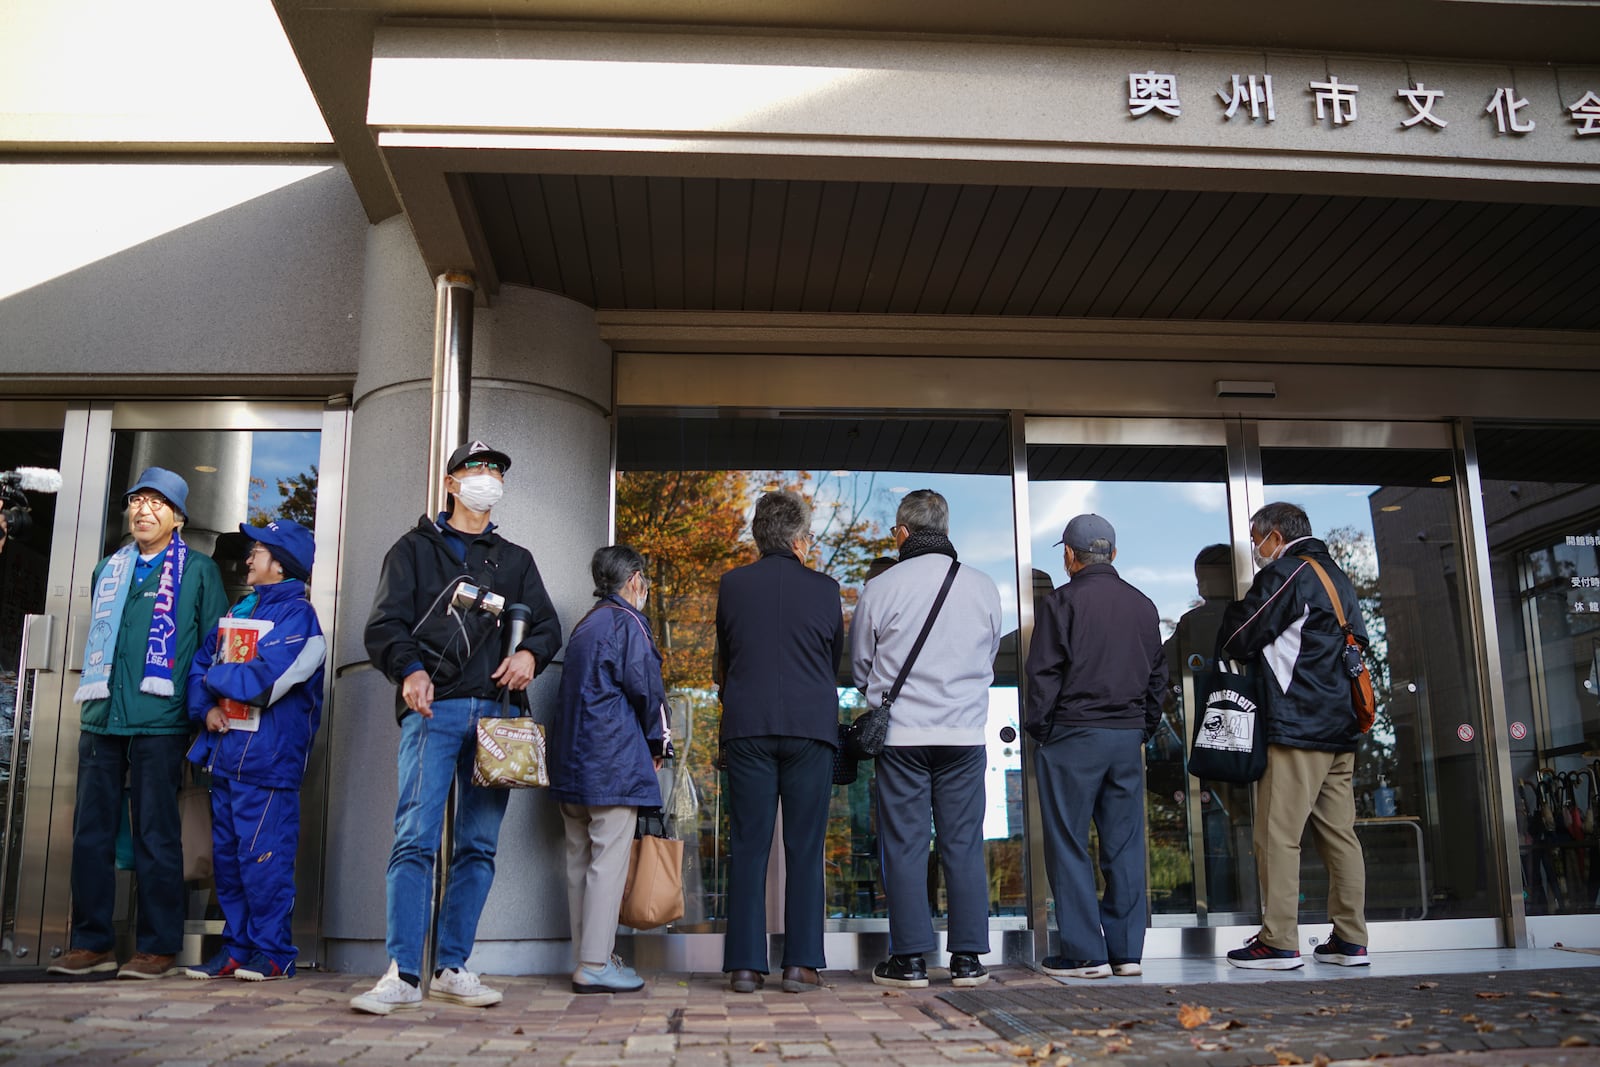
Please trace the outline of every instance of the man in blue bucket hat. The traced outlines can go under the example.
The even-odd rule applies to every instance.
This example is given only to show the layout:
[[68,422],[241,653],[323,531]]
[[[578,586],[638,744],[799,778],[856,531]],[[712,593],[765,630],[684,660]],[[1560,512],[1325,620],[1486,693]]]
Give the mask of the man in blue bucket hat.
[[[151,466],[129,486],[125,498],[131,541],[97,564],[91,578],[91,610],[80,684],[74,696],[81,710],[71,881],[72,923],[69,952],[48,968],[49,973],[74,976],[116,970],[119,978],[150,979],[170,974],[183,941],[185,905],[178,797],[189,730],[184,701],[189,666],[200,641],[227,607],[221,574],[211,558],[191,549],[182,538],[190,487],[171,470]],[[130,796],[137,909],[136,954],[119,969],[114,949],[115,846],[126,780]]]
[[188,757],[210,772],[214,875],[218,901],[225,920],[221,948],[210,960],[185,972],[196,980],[232,978],[256,982],[294,977],[297,950],[291,941],[294,876],[300,821],[300,789],[322,710],[326,643],[307,592],[315,551],[313,532],[289,519],[275,519],[260,527],[240,525],[240,532],[252,541],[244,575],[250,590],[209,633],[189,668],[188,717],[202,730]]

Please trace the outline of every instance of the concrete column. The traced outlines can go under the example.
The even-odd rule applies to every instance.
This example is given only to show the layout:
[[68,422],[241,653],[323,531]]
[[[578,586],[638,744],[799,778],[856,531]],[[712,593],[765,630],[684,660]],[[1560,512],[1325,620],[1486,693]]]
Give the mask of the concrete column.
[[[342,565],[333,658],[337,676],[329,724],[331,782],[322,924],[325,963],[339,971],[379,973],[385,966],[385,877],[396,797],[394,687],[368,664],[361,636],[384,553],[419,518],[412,503],[425,498],[435,294],[403,217],[373,226],[368,243],[360,363],[354,398]],[[511,455],[513,463],[495,519],[503,535],[532,551],[567,632],[592,602],[587,560],[607,536],[612,355],[599,338],[592,310],[553,294],[506,289],[491,309],[479,309],[474,327],[471,421],[464,436],[487,441]],[[553,973],[571,968],[560,814],[539,791],[514,792],[501,833],[495,885],[481,920],[471,968],[492,973]],[[560,661],[545,670],[530,688],[534,714],[547,722],[558,693]]]

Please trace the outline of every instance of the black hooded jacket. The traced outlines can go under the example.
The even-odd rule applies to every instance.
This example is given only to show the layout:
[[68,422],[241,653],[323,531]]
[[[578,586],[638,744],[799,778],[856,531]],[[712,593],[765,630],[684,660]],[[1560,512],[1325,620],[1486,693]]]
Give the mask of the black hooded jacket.
[[[531,554],[491,528],[476,536],[459,535],[456,542],[466,541],[465,559],[459,558],[437,523],[425,516],[387,552],[363,639],[372,664],[398,686],[418,662],[435,678],[435,700],[463,697],[497,698],[500,691],[491,677],[505,655],[503,634],[495,618],[482,610],[450,611],[451,587],[463,581],[503,596],[507,604],[523,603],[533,612],[525,639],[517,647],[534,655],[537,673],[544,671],[561,647],[561,624]],[[408,710],[397,695],[397,719]]]

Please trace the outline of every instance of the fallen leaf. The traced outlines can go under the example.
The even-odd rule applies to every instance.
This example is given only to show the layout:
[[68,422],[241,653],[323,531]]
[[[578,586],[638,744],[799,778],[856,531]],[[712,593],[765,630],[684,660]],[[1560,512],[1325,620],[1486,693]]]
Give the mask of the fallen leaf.
[[1454,1009],[1450,1008],[1442,1008],[1438,1010],[1440,1014],[1446,1015],[1450,1015],[1454,1014]]
[[885,990],[882,995],[887,998],[892,997],[901,997],[903,994],[898,991],[892,990]]
[[1421,990],[1430,990],[1438,987],[1439,983],[1435,981],[1424,981],[1418,983],[1414,988]]
[[1148,1021],[1139,1018],[1120,1021],[1115,1024],[1116,1028],[1124,1030],[1129,1030]]
[[766,1041],[758,1041],[751,1047],[750,1051],[753,1053],[764,1053],[768,1051],[768,1047]]
[[1121,1033],[1117,1029],[1111,1028],[1103,1028],[1101,1029],[1074,1029],[1070,1032],[1075,1036],[1102,1037],[1117,1037]]
[[1337,1009],[1327,1006],[1320,1006],[1306,1013],[1307,1014],[1322,1017],[1327,1017],[1336,1016],[1338,1013]]
[[1330,1057],[1323,1053],[1318,1052],[1314,1056],[1312,1062],[1312,1067],[1327,1067],[1331,1062]]
[[513,1034],[518,1035],[522,1035],[524,1032],[521,1027],[517,1027],[513,1030]]
[[1289,1050],[1283,1050],[1275,1052],[1276,1062],[1280,1065],[1296,1065],[1305,1063],[1304,1059],[1294,1052]]
[[1072,1056],[1068,1055],[1062,1055],[1055,1060],[1054,1067],[1069,1067],[1074,1061]]
[[1195,1048],[1200,1051],[1212,1051],[1229,1050],[1231,1046],[1217,1041],[1203,1040],[1197,1037],[1191,1038]]
[[1485,999],[1502,999],[1511,996],[1510,992],[1502,991],[1494,991],[1488,992],[1480,991],[1475,994],[1476,998]]
[[1429,1051],[1435,1051],[1443,1048],[1443,1043],[1436,1041],[1428,1041],[1422,1043],[1416,1047]]
[[1577,1021],[1589,1023],[1600,1023],[1600,1016],[1590,1012],[1585,1012],[1577,1015]]
[[1558,991],[1533,990],[1528,993],[1529,996],[1537,998],[1552,999],[1560,998],[1564,995]]
[[1414,1018],[1408,1015],[1397,1021],[1393,1024],[1396,1029],[1408,1029],[1414,1025]]
[[1048,1058],[1055,1050],[1054,1042],[1048,1042],[1034,1050],[1034,1056],[1041,1059]]
[[1211,1024],[1208,1028],[1212,1030],[1225,1031],[1246,1028],[1248,1024],[1238,1018],[1233,1018],[1221,1023]]
[[1108,1054],[1119,1054],[1131,1051],[1131,1044],[1125,1041],[1117,1042],[1108,1042],[1103,1050]]
[[1472,1013],[1461,1015],[1461,1021],[1469,1023],[1475,1023],[1481,1021],[1480,1017]]
[[1475,1028],[1477,1032],[1484,1033],[1495,1031],[1496,1027],[1493,1022],[1483,1021],[1476,1024]]
[[1031,1046],[1024,1044],[1014,1044],[1009,1047],[1009,1053],[1015,1057],[1024,1058],[1031,1058],[1033,1050]]
[[1211,1009],[1203,1005],[1183,1004],[1177,1014],[1178,1021],[1184,1029],[1191,1030],[1209,1021],[1212,1015]]
[[1590,1041],[1585,1037],[1581,1035],[1569,1035],[1560,1041],[1560,1047],[1577,1047],[1590,1045]]

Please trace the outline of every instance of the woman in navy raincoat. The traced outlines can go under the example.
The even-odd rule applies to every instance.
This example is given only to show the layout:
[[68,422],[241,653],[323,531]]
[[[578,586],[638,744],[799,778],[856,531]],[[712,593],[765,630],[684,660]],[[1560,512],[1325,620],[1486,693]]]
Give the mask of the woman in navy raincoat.
[[649,590],[644,559],[629,546],[617,545],[598,549],[590,563],[598,603],[572,630],[565,659],[558,712],[549,732],[550,792],[560,805],[566,829],[569,913],[577,962],[571,986],[578,993],[630,992],[643,988],[644,981],[612,953],[639,807],[660,807],[662,800],[656,773],[664,758],[672,756],[660,657],[642,610]]

